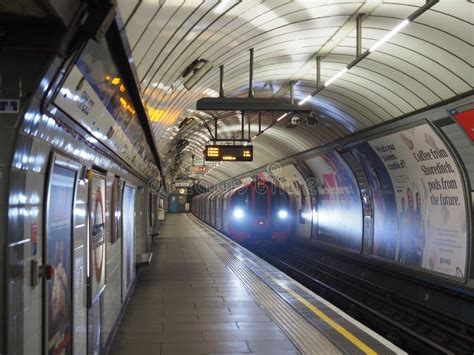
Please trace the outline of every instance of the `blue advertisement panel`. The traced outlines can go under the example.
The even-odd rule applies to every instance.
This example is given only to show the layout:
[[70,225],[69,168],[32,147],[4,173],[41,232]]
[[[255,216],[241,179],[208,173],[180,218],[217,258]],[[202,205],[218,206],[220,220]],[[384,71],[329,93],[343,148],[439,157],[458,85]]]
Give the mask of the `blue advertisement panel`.
[[316,219],[317,228],[313,228],[313,236],[321,241],[356,251],[360,251],[362,246],[363,225],[362,224],[362,207],[361,198],[357,182],[352,172],[347,164],[337,152],[334,151],[303,161],[313,173],[315,181],[308,181],[308,187],[317,193],[316,212],[313,214]]
[[396,198],[398,222],[396,241],[397,245],[396,260],[401,263],[461,278],[465,277],[466,271],[468,236],[467,215],[465,198],[466,194],[460,171],[450,151],[445,143],[428,124],[425,124],[372,140],[368,142],[383,163],[390,175]]
[[368,179],[371,191],[373,203],[374,232],[373,236],[372,251],[373,254],[387,259],[394,260],[396,256],[397,242],[397,209],[395,193],[389,173],[384,164],[369,144],[364,142],[349,146],[349,149],[359,162]]

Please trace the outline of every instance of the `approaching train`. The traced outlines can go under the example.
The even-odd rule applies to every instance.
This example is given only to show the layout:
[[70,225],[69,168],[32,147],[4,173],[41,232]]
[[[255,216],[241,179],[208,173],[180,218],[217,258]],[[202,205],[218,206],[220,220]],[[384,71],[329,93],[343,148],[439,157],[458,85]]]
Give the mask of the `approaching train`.
[[247,243],[257,243],[266,242],[285,243],[291,231],[294,219],[292,216],[289,196],[287,192],[273,183],[268,181],[256,180],[237,187],[205,193],[194,197],[192,205],[192,213],[205,222],[225,233],[238,242]]

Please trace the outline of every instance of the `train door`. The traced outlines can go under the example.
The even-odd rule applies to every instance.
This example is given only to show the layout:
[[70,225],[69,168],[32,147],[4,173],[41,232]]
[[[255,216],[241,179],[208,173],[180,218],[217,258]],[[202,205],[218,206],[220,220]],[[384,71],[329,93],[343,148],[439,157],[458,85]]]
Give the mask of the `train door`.
[[223,229],[222,228],[222,214],[223,196],[223,192],[221,191],[217,193],[216,200],[216,228],[219,230]]
[[211,194],[213,193],[208,193],[206,197],[206,211],[205,222],[209,224],[210,224],[211,208]]
[[222,228],[224,232],[227,232],[229,227],[229,222],[231,217],[230,210],[230,203],[231,197],[235,189],[231,189],[231,190],[224,193],[223,198],[223,202],[222,223]]
[[212,221],[212,225],[215,227],[217,223],[216,219],[217,217],[217,200],[218,192],[215,192],[213,196],[213,210]]
[[215,219],[215,202],[214,204],[215,199],[214,198],[215,192],[212,192],[209,197],[209,219],[208,223],[212,225],[214,225]]
[[135,210],[135,202],[136,188],[126,183],[123,189],[122,208],[122,302],[124,302],[126,298],[135,275],[134,262],[135,251],[134,247],[135,239],[135,218],[134,214]]
[[43,334],[44,338],[43,347],[43,354],[72,354],[73,348],[73,272],[73,207],[75,199],[77,175],[81,165],[55,153],[51,160],[47,190],[45,218],[45,241],[43,249],[43,258],[45,267],[43,269]]

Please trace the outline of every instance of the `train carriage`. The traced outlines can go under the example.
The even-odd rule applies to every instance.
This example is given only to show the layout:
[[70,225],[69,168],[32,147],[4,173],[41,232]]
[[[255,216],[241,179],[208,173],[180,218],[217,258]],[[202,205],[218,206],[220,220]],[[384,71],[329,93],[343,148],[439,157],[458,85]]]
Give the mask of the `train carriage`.
[[285,243],[293,228],[294,219],[290,212],[290,199],[288,193],[276,185],[267,181],[257,180],[228,190],[212,192],[200,195],[193,199],[193,205],[197,207],[193,209],[193,214],[217,229],[223,231],[233,239],[239,242],[272,242]]

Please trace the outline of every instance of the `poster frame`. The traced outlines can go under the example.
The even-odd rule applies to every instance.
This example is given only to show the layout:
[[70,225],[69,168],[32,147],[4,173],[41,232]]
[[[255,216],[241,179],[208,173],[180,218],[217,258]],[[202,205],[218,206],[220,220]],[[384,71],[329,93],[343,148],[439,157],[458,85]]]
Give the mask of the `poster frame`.
[[[466,215],[466,231],[467,235],[466,246],[466,256],[465,273],[463,278],[456,277],[449,275],[441,274],[442,276],[453,280],[459,283],[459,282],[466,283],[473,266],[472,255],[473,257],[472,242],[472,237],[473,227],[472,213],[469,213],[469,208],[473,206],[471,199],[472,189],[469,182],[469,177],[460,157],[457,151],[452,146],[452,144],[449,139],[440,128],[435,125],[434,123],[424,119],[430,126],[440,139],[445,143],[447,148],[451,154],[456,165],[460,173],[460,178],[463,184],[464,190],[464,198],[466,209],[465,213]],[[434,272],[437,276],[441,273]]]
[[[73,211],[77,196],[77,188],[79,176],[82,168],[81,164],[67,155],[58,153],[53,150],[50,154],[49,161],[46,172],[45,181],[46,181],[44,193],[43,210],[43,224],[42,228],[43,234],[43,244],[42,249],[43,264],[47,266],[48,258],[48,228],[50,216],[48,207],[51,201],[51,191],[53,170],[55,165],[71,170],[75,172],[71,210]],[[48,354],[49,332],[48,299],[48,280],[42,278],[42,313],[41,317],[42,325],[42,348],[44,354]],[[74,338],[73,324],[74,322],[74,307],[72,301],[70,305],[71,323],[71,351]],[[74,290],[73,269],[74,261],[71,256],[70,264],[71,276],[70,289],[72,299],[74,299]],[[74,247],[73,236],[73,230],[71,229],[70,239],[71,239],[70,251],[72,257]],[[72,229],[75,224],[74,213],[70,215]]]
[[104,270],[103,274],[104,278],[102,287],[98,290],[95,296],[92,293],[92,262],[93,262],[91,253],[92,253],[91,237],[92,235],[92,224],[90,223],[92,208],[92,190],[92,179],[99,179],[103,180],[104,186],[104,194],[103,198],[105,203],[103,207],[104,209],[104,223],[106,223],[105,212],[106,214],[106,191],[107,179],[105,174],[100,171],[93,169],[88,169],[87,176],[89,180],[88,193],[88,231],[87,245],[88,261],[87,266],[89,270],[88,277],[88,308],[90,309],[94,303],[101,299],[100,298],[106,287],[107,283],[106,276],[107,276],[106,267],[107,263],[106,256],[106,244],[107,242],[106,227],[104,233],[104,266],[103,264]]
[[[309,178],[315,178],[315,186],[307,186],[311,197],[312,224],[310,241],[317,245],[327,247],[334,250],[343,251],[353,255],[363,255],[364,245],[364,211],[362,197],[359,182],[352,167],[338,150],[334,148],[329,148],[304,157],[298,160],[298,162],[309,175]],[[320,180],[314,174],[312,170],[307,163],[306,161],[331,154],[334,153],[345,163],[354,180],[356,189],[356,195],[360,198],[361,210],[361,234],[360,247],[357,249],[353,249],[349,247],[341,245],[337,245],[321,239],[319,237],[320,233],[319,218],[319,201],[321,193],[319,191]],[[314,210],[316,212],[316,216],[314,219]]]
[[[318,243],[317,238],[313,237],[318,233],[318,228],[317,217],[315,220],[313,211],[317,211],[317,206],[316,204],[318,196],[318,192],[310,186],[308,186],[308,179],[312,178],[312,173],[309,167],[306,165],[305,160],[309,158],[309,156],[302,159],[296,160],[293,164],[303,177],[306,181],[305,182],[306,188],[308,192],[309,203],[309,207],[311,215],[310,224],[311,222],[311,227],[309,231],[310,233],[308,240],[312,243]],[[318,154],[311,156],[313,157]]]
[[[445,135],[435,124],[425,117],[421,117],[415,121],[397,127],[391,130],[382,131],[372,135],[363,136],[360,140],[367,142],[413,128],[427,124],[444,144],[449,151],[458,170],[464,189],[464,201],[466,205],[466,227],[468,236],[472,233],[472,220],[468,210],[471,202],[469,194],[470,188],[467,177],[467,173],[456,151],[452,148],[451,143]],[[366,256],[372,260],[381,262],[385,264],[405,270],[410,270],[455,282],[459,284],[465,284],[467,281],[467,276],[472,266],[470,266],[472,250],[472,241],[467,237],[466,244],[466,254],[465,274],[462,278],[446,274],[416,266],[401,263],[394,260],[389,260],[379,256],[369,253]],[[345,143],[343,147],[347,148],[358,140],[353,142]]]

